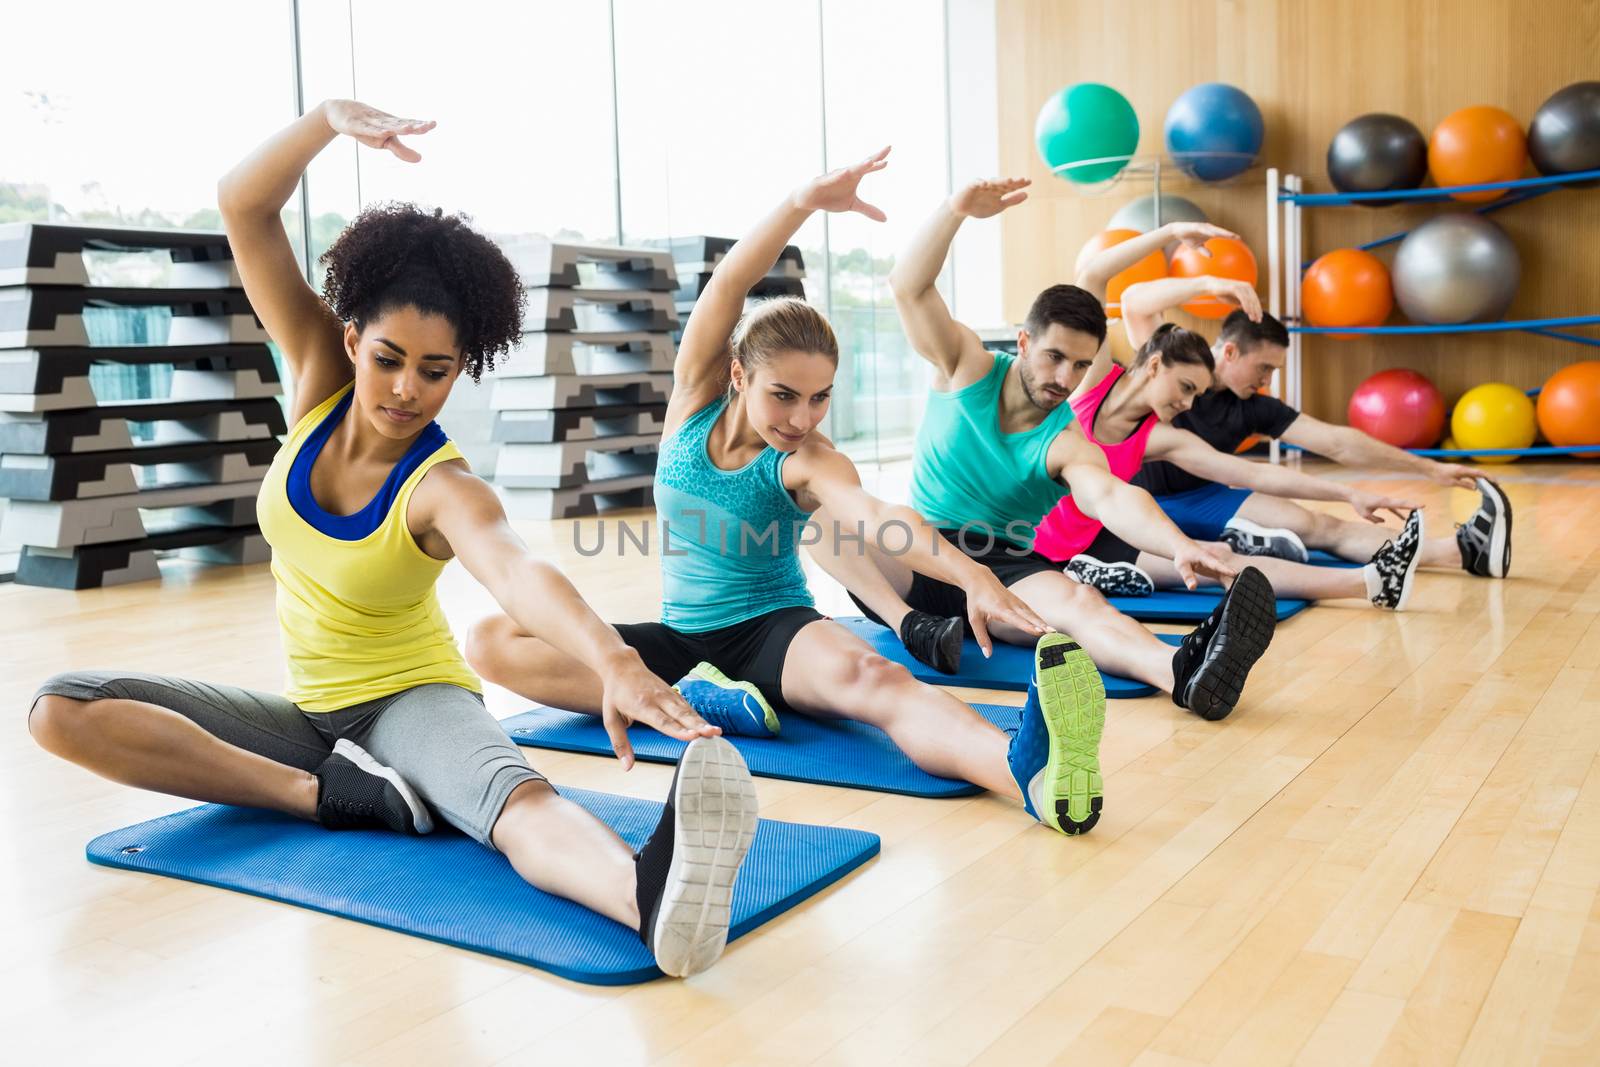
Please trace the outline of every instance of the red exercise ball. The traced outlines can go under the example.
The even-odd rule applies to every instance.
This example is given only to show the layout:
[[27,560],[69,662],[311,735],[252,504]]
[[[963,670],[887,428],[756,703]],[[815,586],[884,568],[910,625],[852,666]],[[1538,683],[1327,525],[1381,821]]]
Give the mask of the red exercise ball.
[[[1545,383],[1537,399],[1536,413],[1539,427],[1545,438],[1553,445],[1566,446],[1595,444],[1600,443],[1600,361],[1585,361],[1568,366],[1556,372]],[[1582,458],[1596,458],[1600,453],[1581,453]]]
[[[1347,248],[1331,251],[1318,258],[1305,274],[1302,285],[1302,306],[1307,320],[1316,327],[1375,327],[1383,324],[1393,308],[1393,288],[1388,268],[1375,255],[1358,249]],[[1361,335],[1335,334],[1332,337],[1347,339]]]
[[[1505,110],[1490,106],[1475,106],[1457,110],[1441,121],[1430,138],[1428,152],[1429,170],[1438,186],[1481,184],[1520,179],[1527,164],[1526,136],[1520,123]],[[1477,192],[1452,194],[1453,199],[1470,202],[1492,201],[1504,195],[1505,190],[1487,190]]]
[[[1180,278],[1210,276],[1242,281],[1254,287],[1258,279],[1257,263],[1249,247],[1241,241],[1223,237],[1215,237],[1204,241],[1204,247],[1209,256],[1186,244],[1180,246],[1171,257],[1170,276]],[[1203,296],[1183,304],[1182,309],[1201,318],[1223,319],[1239,306],[1235,303],[1212,296]]]
[[1388,444],[1402,448],[1428,448],[1440,439],[1446,421],[1446,409],[1443,397],[1431,381],[1419,373],[1408,369],[1393,369],[1374,374],[1359,385],[1353,393],[1348,406],[1347,419],[1350,425]]

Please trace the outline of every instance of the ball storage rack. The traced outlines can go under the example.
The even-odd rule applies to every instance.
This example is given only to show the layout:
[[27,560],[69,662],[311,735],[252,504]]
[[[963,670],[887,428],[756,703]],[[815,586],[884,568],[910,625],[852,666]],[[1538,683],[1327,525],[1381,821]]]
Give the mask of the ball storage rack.
[[[1571,332],[1574,328],[1600,325],[1600,313],[1452,324],[1410,324],[1370,327],[1313,327],[1302,322],[1301,281],[1312,262],[1305,257],[1303,213],[1307,208],[1340,206],[1376,202],[1449,202],[1454,194],[1500,190],[1511,194],[1474,208],[1477,214],[1487,214],[1562,189],[1600,180],[1600,170],[1595,170],[1488,183],[1357,193],[1306,193],[1303,177],[1268,168],[1266,184],[1268,285],[1268,311],[1283,321],[1291,336],[1282,383],[1274,382],[1275,391],[1294,407],[1302,407],[1303,381],[1303,337],[1319,335],[1408,335],[1522,332],[1600,348],[1600,338]],[[1412,449],[1415,454],[1445,459],[1487,455],[1554,456],[1600,452],[1600,444],[1476,450]],[[1401,241],[1411,232],[1403,229],[1356,247],[1368,251]],[[1271,445],[1272,462],[1280,461],[1280,447],[1275,440]]]

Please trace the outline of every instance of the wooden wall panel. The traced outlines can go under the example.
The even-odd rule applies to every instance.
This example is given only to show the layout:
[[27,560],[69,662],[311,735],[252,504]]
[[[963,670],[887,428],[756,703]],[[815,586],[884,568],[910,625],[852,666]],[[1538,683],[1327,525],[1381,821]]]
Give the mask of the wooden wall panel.
[[[1002,217],[1004,304],[1007,317],[1019,322],[1035,292],[1067,278],[1080,245],[1125,201],[1150,192],[1149,181],[1124,180],[1103,197],[1088,197],[1048,173],[1034,149],[1032,130],[1038,108],[1050,92],[1077,81],[1101,81],[1120,89],[1140,115],[1142,154],[1161,151],[1164,113],[1182,91],[1204,81],[1227,81],[1247,91],[1261,107],[1267,124],[1263,160],[1306,177],[1308,191],[1330,191],[1323,162],[1328,141],[1341,124],[1362,113],[1387,110],[1409,117],[1426,135],[1450,111],[1473,104],[1500,105],[1525,124],[1546,96],[1574,81],[1600,79],[1600,0],[1018,0],[997,0],[1001,171],[1035,179],[1031,201]],[[1531,388],[1565,363],[1598,355],[1595,350],[1526,334],[1431,335],[1342,341],[1307,339],[1305,405],[1312,414],[1341,421],[1353,385],[1378,369],[1407,365],[1431,376],[1451,402],[1473,384],[1496,379]],[[1523,280],[1511,317],[1600,313],[1600,190],[1558,192],[1493,214],[1522,252]],[[1402,230],[1450,205],[1381,208],[1335,207],[1306,212],[1308,256]],[[1265,298],[1265,169],[1220,186],[1185,182],[1166,187],[1204,206],[1215,221],[1241,232],[1262,261]],[[1198,325],[1214,337],[1214,323]]]

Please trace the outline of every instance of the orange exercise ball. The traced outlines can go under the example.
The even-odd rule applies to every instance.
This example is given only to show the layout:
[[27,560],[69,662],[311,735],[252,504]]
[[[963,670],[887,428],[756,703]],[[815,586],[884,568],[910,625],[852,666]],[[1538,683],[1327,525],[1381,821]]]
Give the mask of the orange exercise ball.
[[[1135,263],[1112,277],[1108,283],[1105,301],[1108,311],[1119,312],[1122,292],[1130,285],[1168,277],[1167,265],[1161,249],[1157,248]],[[1080,250],[1075,267],[1080,271],[1090,258],[1108,248],[1140,235],[1138,231],[1130,229],[1108,229],[1093,236]]]
[[[1208,276],[1240,280],[1254,286],[1258,279],[1257,262],[1249,248],[1241,241],[1232,238],[1214,237],[1204,243],[1205,249],[1211,253],[1209,258],[1190,245],[1181,245],[1172,255],[1169,273],[1172,277],[1186,278]],[[1223,319],[1238,306],[1232,302],[1209,296],[1205,296],[1182,305],[1183,310],[1202,318]]]
[[[1566,446],[1595,444],[1600,443],[1600,361],[1586,361],[1567,366],[1553,374],[1545,383],[1537,399],[1536,410],[1538,425],[1545,438],[1553,445]],[[1579,453],[1584,458],[1596,458],[1600,453]]]
[[[1318,327],[1380,327],[1392,311],[1394,299],[1390,274],[1383,262],[1371,253],[1359,249],[1345,248],[1331,251],[1318,258],[1305,274],[1302,284],[1302,308],[1308,323]],[[1347,339],[1361,335],[1335,334],[1330,336]]]
[[[1428,153],[1429,170],[1438,186],[1463,185],[1515,180],[1522,177],[1527,161],[1527,143],[1523,129],[1514,117],[1502,109],[1490,106],[1474,106],[1458,110],[1441,121],[1430,138]],[[1473,202],[1493,201],[1503,195],[1504,189],[1453,194],[1454,199]]]

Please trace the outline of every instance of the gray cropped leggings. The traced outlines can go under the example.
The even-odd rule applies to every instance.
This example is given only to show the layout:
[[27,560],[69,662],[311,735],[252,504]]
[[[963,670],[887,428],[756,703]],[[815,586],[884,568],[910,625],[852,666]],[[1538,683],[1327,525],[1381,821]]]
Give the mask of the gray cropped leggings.
[[114,698],[151,703],[183,715],[223,741],[284,764],[312,772],[328,757],[336,741],[347,738],[399,773],[445,821],[491,847],[490,833],[512,790],[527,781],[544,779],[528,763],[484,705],[481,695],[450,684],[427,684],[332,712],[304,712],[283,696],[173,677],[108,671],[74,671],[53,676],[42,685],[34,699],[47,693],[84,701]]

